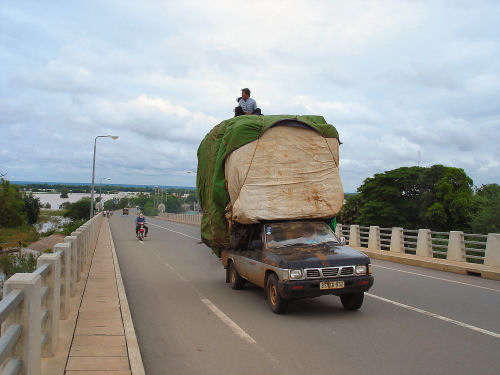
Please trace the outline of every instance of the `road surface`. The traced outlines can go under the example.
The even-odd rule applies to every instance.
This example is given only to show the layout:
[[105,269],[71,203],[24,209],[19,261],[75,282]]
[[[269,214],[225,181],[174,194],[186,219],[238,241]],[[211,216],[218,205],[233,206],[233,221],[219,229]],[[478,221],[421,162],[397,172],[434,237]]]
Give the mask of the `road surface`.
[[200,240],[199,227],[148,218],[150,234],[143,243],[135,239],[134,209],[129,216],[112,215],[110,224],[129,303],[147,375],[182,374],[343,374],[500,374],[500,282],[376,260],[372,260],[375,282],[359,311],[345,311],[338,297],[326,296],[292,302],[287,315],[276,315],[270,311],[262,289],[247,284],[243,290],[233,290],[225,282],[225,272],[219,260]]

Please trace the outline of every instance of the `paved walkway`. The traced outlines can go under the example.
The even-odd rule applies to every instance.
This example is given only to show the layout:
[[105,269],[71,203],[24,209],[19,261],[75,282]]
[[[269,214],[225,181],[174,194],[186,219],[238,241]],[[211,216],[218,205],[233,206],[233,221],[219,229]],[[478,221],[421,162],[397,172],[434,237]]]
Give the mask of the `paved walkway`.
[[101,228],[79,311],[73,338],[65,371],[66,375],[88,375],[92,374],[101,375],[125,375],[140,374],[142,371],[132,371],[131,369],[137,368],[137,356],[140,356],[120,273],[109,228],[108,220],[104,219]]

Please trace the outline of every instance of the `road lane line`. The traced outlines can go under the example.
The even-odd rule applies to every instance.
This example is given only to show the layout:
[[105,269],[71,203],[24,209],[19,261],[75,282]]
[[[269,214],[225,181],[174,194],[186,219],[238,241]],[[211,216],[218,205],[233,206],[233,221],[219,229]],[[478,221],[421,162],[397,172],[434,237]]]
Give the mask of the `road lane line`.
[[238,336],[245,341],[251,344],[257,344],[257,342],[232,320],[223,312],[208,299],[205,298],[200,300],[221,320],[225,324]]
[[154,224],[150,222],[149,224],[166,230],[182,235],[186,237],[194,239],[200,241],[200,238],[196,238],[192,236],[176,231],[169,228],[163,227],[159,225],[155,224]]
[[500,334],[495,332],[490,331],[449,318],[433,313],[411,306],[407,305],[391,300],[369,293],[365,293],[365,295],[394,305],[432,317],[441,320],[478,332],[500,339]]
[[488,290],[500,293],[500,289],[495,289],[476,285],[457,281],[447,279],[418,273],[414,272],[397,269],[389,267],[388,267],[372,264],[373,267],[376,267],[391,270],[409,274],[417,275],[420,276],[449,282],[474,287]]

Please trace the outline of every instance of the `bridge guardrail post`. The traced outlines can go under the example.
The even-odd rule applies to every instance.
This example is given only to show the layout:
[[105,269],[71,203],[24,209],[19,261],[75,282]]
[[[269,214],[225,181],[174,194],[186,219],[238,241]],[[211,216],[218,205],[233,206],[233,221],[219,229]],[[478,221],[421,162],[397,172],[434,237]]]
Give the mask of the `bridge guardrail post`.
[[360,234],[359,225],[351,225],[350,228],[349,241],[349,245],[355,247],[360,247]]
[[403,253],[404,251],[404,241],[403,228],[399,227],[393,227],[392,230],[391,234],[390,251],[396,253]]
[[67,319],[69,312],[69,307],[71,288],[71,243],[59,243],[55,245],[53,249],[55,253],[61,253],[61,277],[60,300],[60,316],[63,320]]
[[40,275],[33,273],[16,273],[4,283],[4,297],[13,290],[23,290],[24,294],[23,302],[11,313],[2,326],[2,332],[5,332],[10,325],[15,324],[20,324],[22,328],[21,335],[13,350],[13,357],[19,358],[21,365],[21,374],[37,375],[41,375],[41,290],[42,288]]
[[489,233],[487,239],[484,264],[488,266],[495,266],[500,267],[500,234],[496,233]]
[[37,267],[47,264],[51,265],[51,269],[45,279],[46,286],[48,287],[48,292],[46,298],[46,304],[48,311],[48,317],[45,324],[47,325],[48,336],[48,340],[42,350],[42,357],[49,357],[55,354],[59,336],[60,304],[61,271],[61,255],[57,253],[53,254],[42,254],[37,260]]
[[431,230],[429,229],[419,229],[418,231],[418,235],[416,249],[416,254],[417,256],[428,257],[432,257],[432,251]]
[[83,232],[79,227],[77,230],[71,233],[71,235],[76,237],[76,269],[77,281],[80,281],[81,274],[80,276],[82,265],[81,266],[82,260],[82,255],[84,244],[84,236]]
[[336,224],[335,233],[340,240],[340,237],[342,237],[342,224]]
[[367,248],[371,250],[380,250],[380,227],[378,226],[370,226],[369,229],[369,235]]
[[71,279],[70,296],[74,296],[76,292],[76,285],[78,281],[78,236],[67,236],[64,240],[65,243],[71,243],[71,264],[70,271]]
[[465,250],[464,233],[461,231],[450,231],[449,236],[447,252],[446,259],[454,261],[464,262],[466,261],[465,254]]

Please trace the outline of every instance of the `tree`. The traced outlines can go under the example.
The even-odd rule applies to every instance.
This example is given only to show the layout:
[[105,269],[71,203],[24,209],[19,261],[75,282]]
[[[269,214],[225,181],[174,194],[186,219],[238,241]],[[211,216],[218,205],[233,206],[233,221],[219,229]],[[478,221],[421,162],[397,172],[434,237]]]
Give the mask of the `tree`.
[[359,216],[359,212],[362,204],[361,195],[359,194],[353,194],[346,197],[346,201],[343,206],[337,217],[337,222],[342,224],[349,225],[357,223],[357,220]]
[[68,194],[69,192],[68,188],[65,188],[65,187],[61,189],[60,199],[61,198],[68,198]]
[[360,196],[361,206],[359,210],[359,216],[355,222],[364,226],[377,225],[381,227],[394,227],[417,228],[419,224],[419,215],[414,213],[419,212],[419,203],[418,201],[420,189],[418,180],[424,169],[420,167],[402,167],[397,169],[374,175],[374,177],[365,179],[363,183],[358,189]]
[[166,212],[177,213],[182,212],[182,204],[180,200],[172,195],[170,195],[167,197],[166,208]]
[[403,167],[382,173],[366,179],[358,189],[360,197],[354,203],[358,204],[359,210],[359,216],[351,215],[355,223],[365,226],[376,225],[383,227],[403,227],[409,229],[428,228],[439,231],[460,230],[467,229],[472,214],[472,181],[462,169],[435,165],[429,168],[417,167]]
[[126,207],[129,207],[130,201],[130,199],[125,197],[123,198],[121,198],[118,203],[118,207],[122,209]]
[[8,180],[1,179],[0,194],[0,226],[9,227],[17,227],[23,225],[25,222],[24,210],[25,204],[21,194],[17,185],[11,185]]
[[144,207],[144,214],[148,216],[157,216],[158,214],[158,209],[155,207],[154,207],[152,202],[147,202]]
[[69,205],[68,213],[67,211],[63,216],[71,218],[72,220],[87,219],[88,219],[90,210],[90,198],[86,197],[84,197],[76,202]]
[[466,175],[463,169],[439,165],[435,165],[429,168],[426,168],[420,177],[419,182],[421,190],[420,207],[421,205],[420,216],[423,225],[432,229],[440,231],[457,230],[464,230],[469,228],[468,224],[472,216],[473,200],[472,180]]
[[473,216],[470,225],[474,233],[500,233],[500,186],[497,184],[489,184],[487,185],[482,185],[476,192],[474,196],[474,203]]
[[32,193],[28,193],[30,194],[25,194],[24,197],[25,211],[27,216],[27,220],[29,224],[34,224],[38,221],[38,217],[40,212],[40,208],[41,206],[40,201],[38,198],[34,197]]
[[117,210],[119,207],[119,205],[114,203],[115,202],[111,199],[104,202],[104,210],[109,211]]

